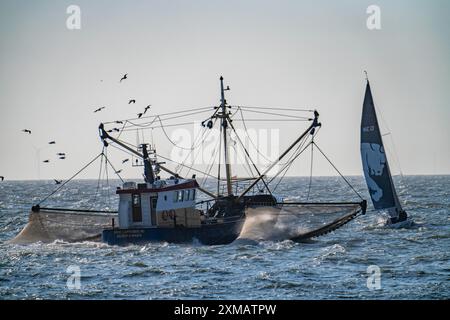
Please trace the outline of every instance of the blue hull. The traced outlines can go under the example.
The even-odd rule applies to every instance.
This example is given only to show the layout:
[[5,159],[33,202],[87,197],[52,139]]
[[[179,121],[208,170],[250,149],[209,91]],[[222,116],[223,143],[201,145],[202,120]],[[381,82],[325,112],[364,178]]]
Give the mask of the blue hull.
[[173,228],[151,228],[115,229],[105,229],[102,233],[102,241],[111,245],[143,244],[150,242],[190,243],[196,240],[205,245],[215,245],[228,244],[234,241],[239,236],[245,219],[224,223],[206,224],[196,228],[177,227]]

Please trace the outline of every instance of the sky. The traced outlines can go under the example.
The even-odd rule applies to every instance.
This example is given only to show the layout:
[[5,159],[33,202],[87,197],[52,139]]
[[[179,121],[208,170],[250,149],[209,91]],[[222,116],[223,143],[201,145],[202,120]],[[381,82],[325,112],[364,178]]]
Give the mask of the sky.
[[[447,0],[417,1],[363,1],[293,1],[236,0],[224,1],[199,0],[147,1],[60,1],[0,0],[0,169],[0,174],[9,180],[68,178],[102,150],[97,128],[100,122],[133,117],[150,103],[152,115],[220,104],[219,78],[221,74],[231,89],[227,94],[228,104],[267,107],[317,108],[323,126],[316,141],[344,175],[362,175],[362,168],[359,150],[360,119],[365,86],[364,69],[368,72],[376,106],[381,115],[386,145],[394,173],[413,174],[450,174],[450,31],[450,4]],[[281,151],[305,129],[305,123],[251,124],[254,130],[279,129]],[[77,4],[81,10],[81,30],[68,30],[66,8]],[[366,23],[369,15],[366,11],[371,4],[381,8],[381,30],[369,30]],[[123,156],[111,151],[111,162],[122,169],[125,178],[140,177],[140,168],[121,166]],[[315,175],[336,174],[324,161],[318,160],[314,167]],[[309,166],[300,162],[287,175],[307,175]],[[157,144],[164,152],[170,149],[162,135]],[[85,178],[95,178],[99,169],[85,172]],[[66,152],[66,160],[58,160],[56,152]],[[118,83],[124,73],[129,75],[126,81]],[[26,128],[32,130],[31,136],[20,131]],[[136,99],[136,105],[127,105],[130,98]],[[106,106],[101,112],[93,113],[95,108]],[[47,145],[54,139],[56,145]]]

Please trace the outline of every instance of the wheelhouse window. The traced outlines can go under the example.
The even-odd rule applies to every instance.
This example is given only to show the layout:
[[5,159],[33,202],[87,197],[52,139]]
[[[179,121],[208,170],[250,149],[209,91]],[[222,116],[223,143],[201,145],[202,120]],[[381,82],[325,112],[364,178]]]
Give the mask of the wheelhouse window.
[[192,190],[185,190],[185,194],[184,198],[187,202],[188,201],[190,200],[190,191]]
[[133,194],[132,201],[133,199],[133,206],[136,207],[140,206],[140,195],[138,194]]
[[191,192],[191,200],[195,200],[195,197],[196,189],[192,189]]
[[182,202],[184,199],[184,192],[182,191],[177,192],[178,194],[178,202]]
[[133,194],[132,197],[132,221],[135,222],[142,222],[141,202],[141,198],[140,194]]
[[173,193],[174,195],[173,202],[177,202],[178,200],[179,194],[178,196],[178,191],[177,191]]

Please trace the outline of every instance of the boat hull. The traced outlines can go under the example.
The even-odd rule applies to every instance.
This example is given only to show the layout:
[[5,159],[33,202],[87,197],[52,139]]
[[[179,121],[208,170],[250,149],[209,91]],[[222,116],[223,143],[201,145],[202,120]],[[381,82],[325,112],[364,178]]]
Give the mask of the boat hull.
[[110,245],[117,245],[140,244],[152,242],[187,243],[198,241],[202,244],[207,245],[219,245],[228,244],[232,242],[240,235],[245,219],[239,219],[237,220],[220,223],[204,224],[199,227],[191,228],[178,226],[173,228],[166,228],[150,227],[126,229],[112,228],[103,230],[102,235],[102,241]]

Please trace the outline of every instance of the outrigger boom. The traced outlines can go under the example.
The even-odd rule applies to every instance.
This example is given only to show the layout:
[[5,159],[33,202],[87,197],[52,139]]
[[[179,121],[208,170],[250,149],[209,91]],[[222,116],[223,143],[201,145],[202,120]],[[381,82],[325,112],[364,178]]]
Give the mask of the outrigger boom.
[[[107,147],[109,143],[105,140],[108,139],[119,145],[128,151],[132,153],[138,157],[143,159],[145,162],[146,158],[144,155],[130,147],[125,144],[119,140],[112,137],[105,131],[103,122],[99,126],[100,139],[101,138],[103,142],[105,147]],[[171,170],[160,164],[158,164],[158,167],[162,170],[174,176],[174,177],[183,178],[176,173]],[[216,195],[201,187],[198,187],[198,189],[209,196],[216,199]]]

